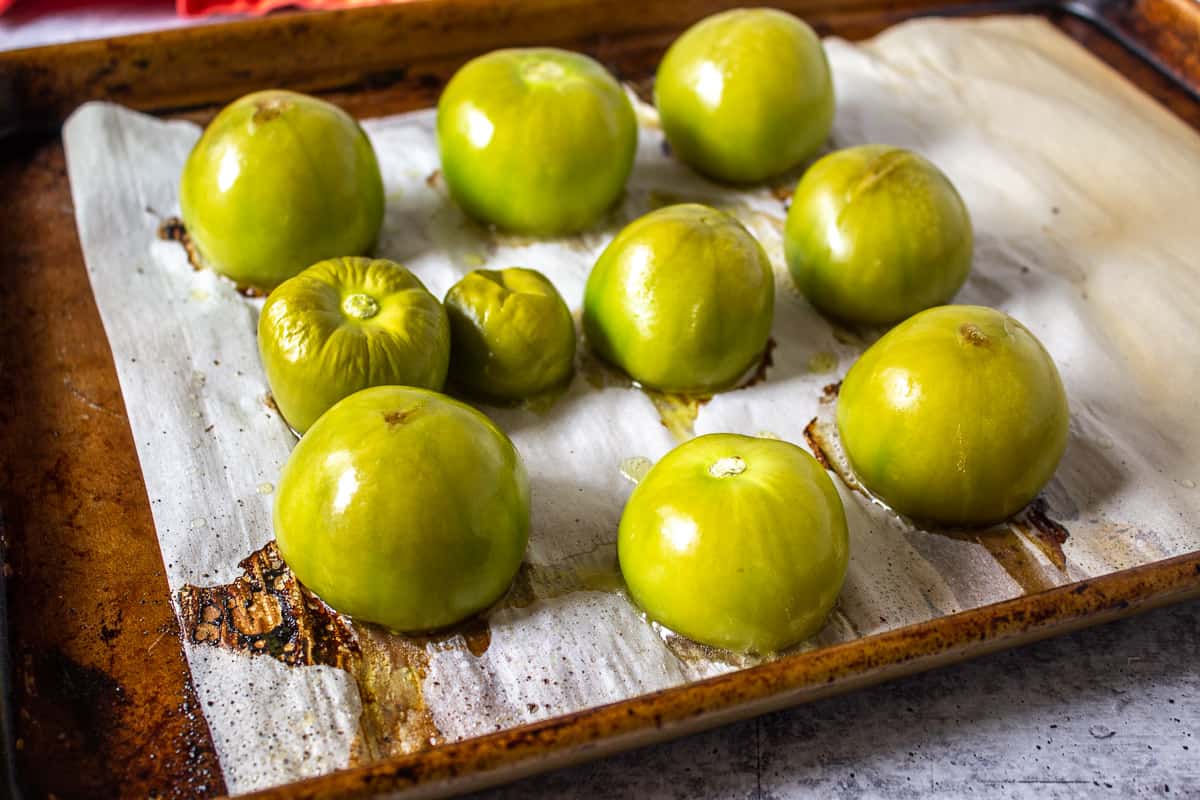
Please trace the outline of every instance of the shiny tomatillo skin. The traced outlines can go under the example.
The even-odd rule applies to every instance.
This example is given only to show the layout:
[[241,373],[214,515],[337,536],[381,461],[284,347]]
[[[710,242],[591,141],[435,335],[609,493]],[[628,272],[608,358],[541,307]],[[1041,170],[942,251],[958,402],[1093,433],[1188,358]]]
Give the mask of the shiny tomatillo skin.
[[928,307],[948,302],[966,280],[972,261],[973,233],[968,211],[953,185],[937,167],[919,155],[895,147],[868,145],[839,150],[820,159],[804,174],[796,189],[786,222],[784,240],[787,263],[795,284],[822,313],[845,321],[868,324],[892,324]]
[[384,385],[406,385],[441,390],[446,379],[450,349],[449,323],[442,305],[409,270],[389,260],[351,257],[322,261],[276,288],[265,303],[259,319],[258,336],[260,354],[275,403],[290,426],[301,435],[335,402],[366,387]]
[[563,384],[572,376],[576,344],[574,322],[568,307],[551,282],[537,271],[515,267],[497,271],[479,270],[471,272],[451,288],[445,297],[445,307],[450,321],[451,347],[450,375],[453,382],[479,397],[509,401],[527,398]]
[[759,182],[790,169],[816,153],[829,135],[834,113],[834,93],[829,67],[820,40],[807,24],[786,12],[760,8],[731,10],[708,17],[688,29],[671,46],[658,69],[654,96],[664,131],[673,151],[687,164],[714,179],[734,183]]
[[599,64],[585,55],[549,48],[497,50],[470,61],[453,76],[438,102],[437,128],[443,175],[453,197],[472,217],[505,230],[530,235],[562,235],[582,230],[597,221],[620,197],[632,167],[637,141],[637,126],[632,106],[617,81]]
[[337,107],[319,99],[287,91],[263,91],[243,97],[223,109],[204,131],[185,164],[180,186],[181,213],[190,238],[208,264],[240,285],[267,291],[320,260],[338,256],[363,255],[373,249],[383,218],[384,190],[378,165],[370,142],[353,118]]
[[275,534],[281,554],[301,582],[337,611],[405,633],[448,626],[489,607],[505,592],[521,563],[530,525],[530,493],[525,468],[510,440],[481,413],[442,394],[409,387],[388,386],[366,389],[339,402],[314,425],[295,447],[281,475],[274,511]]
[[589,346],[602,358],[626,371],[633,379],[650,388],[681,393],[708,393],[731,387],[755,362],[766,346],[773,317],[774,285],[772,266],[758,241],[731,215],[696,203],[661,208],[632,222],[618,234],[602,254],[590,274],[585,291],[583,322]]
[[1068,433],[1068,407],[1064,388],[1052,358],[1029,330],[1002,312],[979,306],[942,306],[919,313],[884,335],[854,364],[841,386],[836,414],[840,439],[854,472],[865,487],[897,511],[920,522],[948,525],[980,525],[1005,520],[1029,503],[1052,476],[1065,449]]
[[733,650],[771,653],[797,643],[820,631],[841,589],[848,562],[848,533],[842,502],[829,476],[809,454],[789,442],[730,434],[709,434],[680,445],[655,465],[631,495],[619,525],[618,552],[621,569],[632,598],[648,615],[674,631],[701,643]]

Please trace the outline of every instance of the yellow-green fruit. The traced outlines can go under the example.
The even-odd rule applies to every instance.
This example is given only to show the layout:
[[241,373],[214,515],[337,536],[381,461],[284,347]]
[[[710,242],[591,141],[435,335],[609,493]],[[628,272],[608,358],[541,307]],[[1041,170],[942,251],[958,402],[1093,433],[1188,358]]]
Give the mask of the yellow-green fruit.
[[204,132],[187,159],[180,184],[180,210],[190,238],[208,264],[241,285],[267,291],[320,260],[339,256],[364,255],[373,248],[382,222],[385,194],[373,147],[354,119],[336,106],[313,97],[286,91],[264,91],[242,97],[222,110]]
[[785,225],[785,254],[794,283],[821,312],[836,318],[856,323],[889,324],[950,300],[966,280],[972,262],[973,232],[967,209],[951,182],[936,166],[915,153],[889,146],[871,145],[843,149],[823,157],[804,174],[795,192]]
[[696,203],[665,207],[639,218],[623,229],[603,252],[589,276],[585,293],[583,323],[589,345],[599,356],[626,371],[635,380],[648,387],[670,392],[703,393],[729,388],[758,360],[767,344],[773,316],[774,284],[772,267],[760,244],[736,219],[725,213]]
[[323,413],[341,399],[369,386],[406,385],[442,390],[449,364],[450,334],[448,321],[442,305],[409,270],[389,260],[349,257],[322,261],[279,286],[269,297],[259,317],[258,336],[260,354],[275,403],[290,426],[302,435]]
[[829,135],[834,113],[834,92],[828,64],[821,42],[809,26],[791,14],[771,9],[734,9],[708,17],[688,29],[671,45],[658,70],[655,87],[655,99],[665,134],[674,152],[688,165],[717,180],[740,183],[761,181],[786,171],[816,154]]
[[702,643],[733,650],[769,653],[797,643],[820,631],[841,589],[848,562],[848,533],[842,502],[828,474],[806,451],[785,441],[728,434],[709,434],[680,445],[656,464],[633,492],[622,515],[618,538],[620,568],[633,599],[648,615],[674,631]]
[[480,397],[516,401],[564,384],[572,375],[576,343],[574,323],[569,308],[551,282],[538,271],[515,267],[502,270],[475,270],[451,287],[444,300],[450,323],[452,341],[450,371],[453,382]]
[[280,553],[301,582],[337,611],[402,632],[424,631],[448,626],[489,607],[507,590],[522,560],[530,525],[530,493],[525,468],[511,441],[480,412],[438,393],[408,387],[386,386],[363,390],[339,402],[314,425],[295,447],[282,473],[274,510],[274,527]]
[[855,474],[865,487],[897,511],[920,522],[974,525],[1003,521],[1029,503],[1052,476],[1066,447],[1069,421],[1067,399],[1054,361],[1033,334],[1018,321],[994,309],[975,306],[944,306],[923,311],[889,331],[857,360],[841,386],[836,419],[841,442]]
[[600,64],[585,55],[551,48],[501,49],[471,60],[454,75],[438,102],[437,131],[443,174],[452,196],[472,217],[506,230],[530,235],[560,235],[574,232],[592,225],[619,199],[633,165],[637,139],[636,119],[631,104],[618,83]]

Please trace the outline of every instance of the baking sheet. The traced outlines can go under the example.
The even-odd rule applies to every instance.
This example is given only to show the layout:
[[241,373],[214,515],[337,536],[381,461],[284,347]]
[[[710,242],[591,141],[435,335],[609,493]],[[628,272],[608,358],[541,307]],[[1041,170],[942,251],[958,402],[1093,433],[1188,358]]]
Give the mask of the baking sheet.
[[[544,242],[494,235],[458,213],[439,178],[431,111],[366,122],[383,170],[389,204],[378,254],[406,263],[439,296],[470,268],[521,265],[545,271],[575,309],[594,258],[623,223],[663,203],[698,199],[731,210],[759,237],[776,267],[778,286],[772,362],[761,381],[695,406],[646,395],[584,357],[570,391],[549,408],[485,409],[512,437],[530,469],[535,521],[525,565],[511,594],[482,621],[435,638],[405,639],[329,614],[296,586],[268,546],[274,482],[294,440],[268,402],[254,337],[258,306],[210,272],[193,270],[179,244],[156,237],[162,221],[176,212],[177,176],[199,129],[91,103],[73,115],[63,132],[80,240],[123,390],[172,591],[178,593],[186,653],[230,792],[236,793],[677,685],[750,663],[687,643],[645,622],[619,590],[614,533],[639,458],[658,459],[690,430],[766,433],[820,449],[836,469],[840,453],[829,431],[833,385],[879,331],[838,329],[822,319],[791,289],[782,258],[783,203],[769,188],[747,193],[714,186],[675,163],[663,149],[653,110],[641,105],[639,157],[624,203],[582,237]],[[1040,337],[1060,365],[1073,415],[1067,456],[1036,510],[989,532],[916,531],[839,480],[851,530],[851,564],[837,612],[810,648],[862,636],[1044,588],[1200,549],[1200,534],[1190,522],[1198,512],[1200,343],[1194,314],[1200,295],[1200,137],[1040,19],[907,22],[862,45],[826,40],[839,103],[831,147],[879,141],[913,148],[938,164],[959,188],[976,224],[975,269],[956,302],[994,305],[1016,316]]]

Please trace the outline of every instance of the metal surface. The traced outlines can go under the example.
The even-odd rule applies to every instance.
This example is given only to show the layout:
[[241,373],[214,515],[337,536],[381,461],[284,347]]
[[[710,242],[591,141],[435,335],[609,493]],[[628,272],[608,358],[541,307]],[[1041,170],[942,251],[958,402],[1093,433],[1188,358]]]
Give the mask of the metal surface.
[[[6,141],[0,167],[0,265],[7,289],[0,297],[0,496],[8,548],[5,563],[13,671],[6,699],[19,782],[30,796],[210,796],[224,791],[206,725],[195,706],[133,445],[112,363],[79,252],[59,141],[29,133]],[[555,43],[591,52],[628,80],[646,79],[672,36],[692,21],[730,2],[648,3],[634,17],[618,1],[473,2],[458,0],[329,13],[286,15],[245,23],[0,54],[0,75],[8,76],[31,125],[53,124],[86,98],[104,97],[156,112],[195,107],[187,116],[203,121],[219,103],[250,89],[276,85],[322,91],[357,115],[383,115],[432,104],[444,79],[470,54],[506,44]],[[417,787],[422,794],[467,789],[612,752],[1089,625],[1200,593],[1200,553],[1042,593],[623,703],[443,747],[269,792],[272,797],[364,796],[374,791]],[[1052,12],[1054,22],[1185,120],[1200,129],[1194,33],[1200,29],[1200,7],[1185,0],[1158,0],[1121,6],[1132,40],[1191,86],[1184,92],[1113,39],[1068,13]],[[862,39],[903,18],[935,12],[937,2],[811,1],[784,3],[824,32]],[[996,11],[997,5],[968,5],[969,13]]]

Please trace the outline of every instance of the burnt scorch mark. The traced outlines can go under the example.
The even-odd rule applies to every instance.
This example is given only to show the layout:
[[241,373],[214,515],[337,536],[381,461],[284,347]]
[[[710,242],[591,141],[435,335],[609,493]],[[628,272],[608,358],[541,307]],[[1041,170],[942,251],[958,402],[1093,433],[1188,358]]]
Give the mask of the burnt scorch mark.
[[440,168],[436,168],[426,176],[425,181],[426,186],[432,189],[438,189],[442,183],[442,172]]
[[244,574],[227,585],[211,587],[185,586],[178,594],[185,635],[195,644],[205,644],[251,655],[266,655],[290,666],[325,665],[346,669],[361,653],[352,627],[339,615],[300,585],[284,562],[275,544],[271,542],[239,563]]
[[789,184],[781,184],[770,187],[770,193],[783,207],[784,211],[788,211],[790,207],[795,191],[796,185],[794,182]]
[[[826,405],[836,400],[840,392],[842,381],[839,381],[825,385],[822,389],[822,394],[818,402]],[[809,424],[816,424],[815,419]]]
[[[810,451],[823,468],[828,471],[835,471],[833,466],[825,452],[822,442],[818,437],[817,427],[818,423],[817,418],[813,418],[804,429],[803,434],[806,443]],[[843,477],[843,483],[850,485],[839,472],[839,477]]]
[[168,217],[160,222],[157,231],[157,236],[160,240],[177,242],[183,247],[189,263],[195,271],[201,271],[204,267],[199,254],[182,220],[177,217]]
[[1049,507],[1044,497],[1038,497],[1020,514],[1009,524],[1020,531],[1040,548],[1049,561],[1061,572],[1066,572],[1066,558],[1063,547],[1069,537],[1069,530],[1064,526],[1048,516]]
[[750,388],[765,381],[769,370],[774,364],[773,355],[778,343],[774,338],[769,337],[756,367],[744,380],[735,387],[738,390]]

